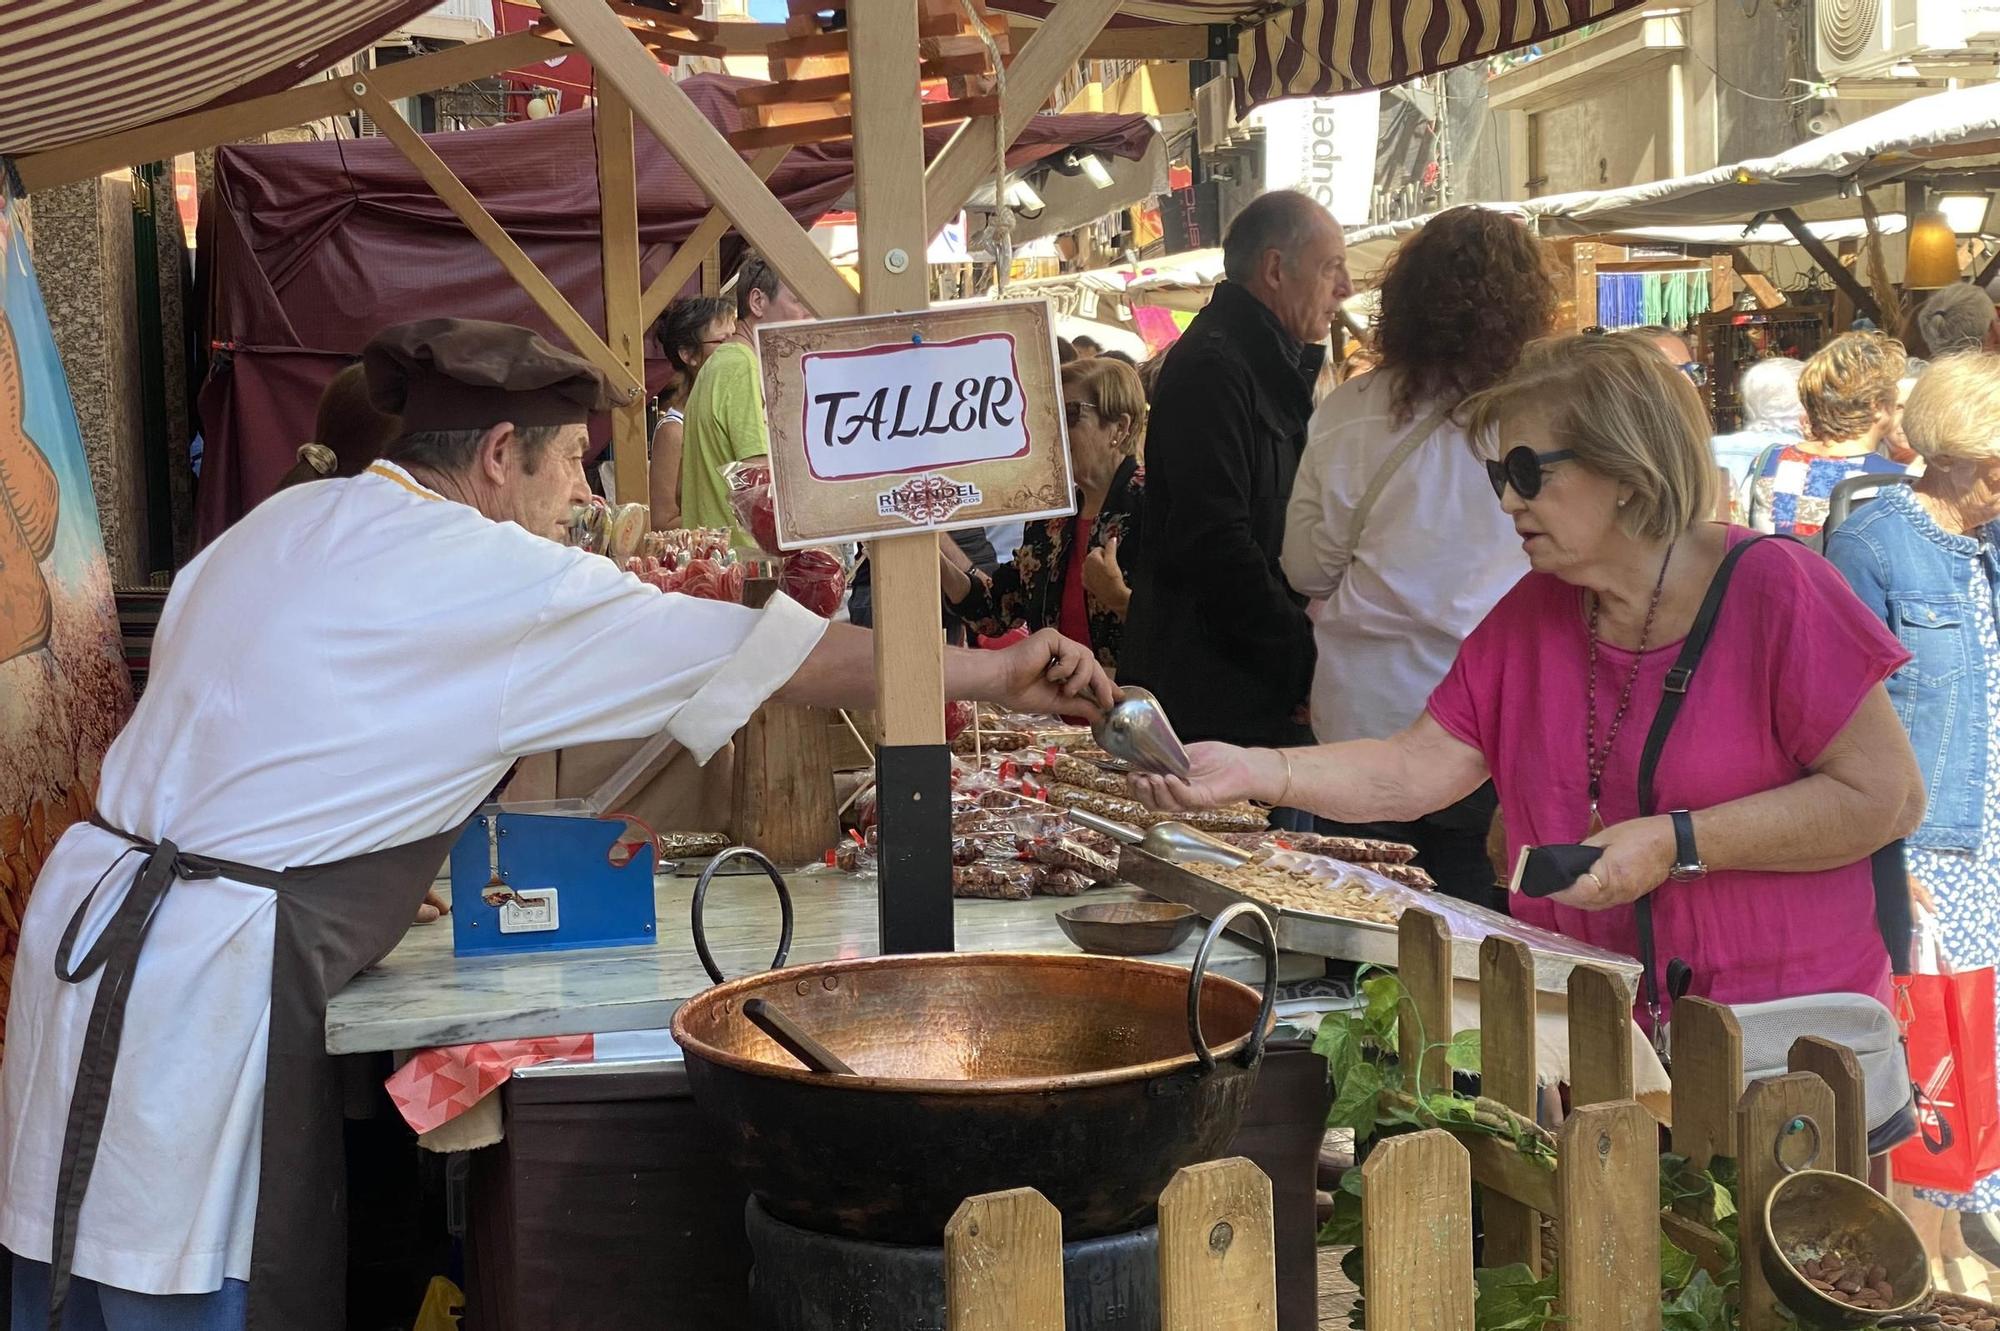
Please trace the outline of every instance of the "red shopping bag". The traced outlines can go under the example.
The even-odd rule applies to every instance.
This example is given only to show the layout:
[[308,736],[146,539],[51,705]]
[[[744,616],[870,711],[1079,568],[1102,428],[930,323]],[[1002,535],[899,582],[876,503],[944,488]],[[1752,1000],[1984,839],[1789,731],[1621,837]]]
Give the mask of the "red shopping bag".
[[1897,1147],[1892,1156],[1895,1180],[1912,1185],[1957,1193],[1969,1193],[1981,1178],[2000,1170],[2000,1091],[1996,1091],[1995,972],[1991,967],[1945,975],[1923,974],[1896,977],[1898,1016],[1905,1028],[1910,1072],[1915,1086],[1919,1135]]

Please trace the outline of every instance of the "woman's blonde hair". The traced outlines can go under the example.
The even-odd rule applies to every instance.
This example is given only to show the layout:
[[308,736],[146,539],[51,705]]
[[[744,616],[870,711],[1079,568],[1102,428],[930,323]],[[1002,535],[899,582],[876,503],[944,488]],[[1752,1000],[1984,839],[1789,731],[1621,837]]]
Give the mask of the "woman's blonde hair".
[[[1631,498],[1618,514],[1628,532],[1652,540],[1672,539],[1715,512],[1716,480],[1709,419],[1698,393],[1688,378],[1646,339],[1626,334],[1575,334],[1530,342],[1516,370],[1499,384],[1469,399],[1462,412],[1470,439],[1487,456],[1498,456],[1524,443],[1539,452],[1570,449],[1582,465],[1631,489]],[[1547,411],[1547,438],[1501,436],[1501,420],[1531,410]]]
[[1825,443],[1854,439],[1866,434],[1874,423],[1877,412],[1893,410],[1908,358],[1903,344],[1876,332],[1850,332],[1834,337],[1809,358],[1799,380],[1799,393],[1811,438]]
[[1934,361],[1912,389],[1903,414],[1903,432],[1911,447],[1928,460],[1966,459],[1981,460],[2000,458],[2000,354],[1973,350]]
[[1122,415],[1131,417],[1131,430],[1119,443],[1125,456],[1135,456],[1143,439],[1147,410],[1146,396],[1137,371],[1119,360],[1099,356],[1076,361],[1061,367],[1062,386],[1078,388],[1103,419],[1113,420]]

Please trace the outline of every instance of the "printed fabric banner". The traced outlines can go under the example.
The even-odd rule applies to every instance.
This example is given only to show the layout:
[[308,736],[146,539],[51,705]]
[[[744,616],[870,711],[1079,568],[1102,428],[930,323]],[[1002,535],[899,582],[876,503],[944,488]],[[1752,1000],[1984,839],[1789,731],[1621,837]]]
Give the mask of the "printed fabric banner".
[[90,811],[105,749],[132,709],[132,697],[90,476],[64,370],[55,346],[16,202],[0,187],[0,365],[0,1018],[10,994],[21,917],[39,869],[63,831]]

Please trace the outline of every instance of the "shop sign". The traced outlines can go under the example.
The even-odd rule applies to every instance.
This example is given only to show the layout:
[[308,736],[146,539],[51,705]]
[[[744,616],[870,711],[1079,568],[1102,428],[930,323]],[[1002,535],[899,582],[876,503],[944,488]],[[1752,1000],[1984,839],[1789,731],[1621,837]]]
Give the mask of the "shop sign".
[[1046,300],[983,301],[921,312],[760,326],[756,335],[762,368],[779,545],[786,548],[985,525],[1008,519],[1052,517],[1074,511],[1051,310]]

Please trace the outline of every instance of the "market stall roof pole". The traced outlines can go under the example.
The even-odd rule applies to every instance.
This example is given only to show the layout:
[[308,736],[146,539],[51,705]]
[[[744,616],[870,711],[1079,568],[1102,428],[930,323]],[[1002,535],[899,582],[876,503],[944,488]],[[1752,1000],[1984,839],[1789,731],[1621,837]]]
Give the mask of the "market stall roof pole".
[[369,114],[384,136],[392,141],[438,196],[494,256],[564,336],[614,384],[631,393],[639,389],[638,381],[593,329],[411,125],[368,79],[344,80],[355,107]]
[[[15,163],[25,188],[32,192],[84,179],[135,163],[159,160],[345,113],[352,107],[346,78],[329,78],[242,102],[195,111],[113,134],[87,139],[19,158]],[[487,77],[500,71],[567,54],[569,46],[539,33],[523,31],[391,64],[369,74],[369,82],[381,96],[391,101]]]
[[[883,953],[953,949],[950,843],[949,756],[944,744],[943,640],[939,625],[940,567],[937,536],[927,532],[870,542],[875,588],[875,648],[880,746],[877,753],[878,804],[882,834],[878,894],[878,942]],[[849,55],[852,71],[858,260],[865,313],[926,309],[929,300],[923,130],[915,88],[918,51],[916,4],[879,3],[849,7]]]
[[1784,208],[1773,211],[1773,218],[1783,224],[1797,242],[1828,275],[1838,289],[1852,301],[1857,311],[1874,321],[1878,326],[1882,326],[1882,313],[1872,294],[1805,224],[1793,209]]
[[605,337],[612,353],[641,390],[611,412],[611,441],[616,495],[621,503],[650,502],[648,439],[646,435],[645,350],[646,321],[642,312],[637,190],[635,179],[635,127],[630,105],[614,86],[599,87],[594,124],[599,194],[602,288],[604,297]]
[[632,109],[707,196],[727,213],[737,230],[773,264],[786,283],[814,313],[823,318],[857,314],[860,299],[799,224],[617,16],[599,0],[542,0],[543,9],[557,20],[567,36],[591,59],[601,81],[615,87],[631,103]]
[[[730,228],[730,218],[720,206],[714,206],[675,251],[667,264],[646,288],[640,301],[642,318],[649,327],[701,266]],[[750,164],[751,171],[761,181],[767,181],[790,151],[789,146],[773,146],[759,151]]]
[[[1062,78],[1078,63],[1118,7],[1119,0],[1065,0],[1027,41],[1007,69],[1000,117],[1005,143],[1010,147]],[[960,210],[982,180],[993,176],[997,168],[993,117],[979,117],[963,123],[923,176],[924,214],[928,221],[927,236],[935,236]]]

